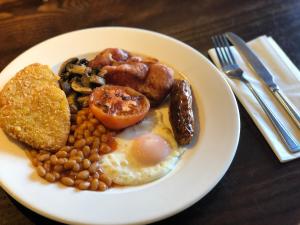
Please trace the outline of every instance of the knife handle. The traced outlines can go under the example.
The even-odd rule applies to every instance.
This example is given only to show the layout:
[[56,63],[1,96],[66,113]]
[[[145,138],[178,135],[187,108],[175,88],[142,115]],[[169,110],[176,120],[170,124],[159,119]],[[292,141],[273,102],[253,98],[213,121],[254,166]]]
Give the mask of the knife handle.
[[243,80],[249,89],[255,97],[270,120],[288,149],[291,153],[295,153],[300,151],[300,146],[298,143],[291,135],[288,131],[278,119],[272,112],[268,107],[257,93],[251,84],[245,79]]
[[299,129],[300,127],[300,116],[297,112],[295,108],[284,96],[279,89],[274,89],[276,90],[272,90],[272,92],[276,98],[283,106],[289,115],[295,123]]

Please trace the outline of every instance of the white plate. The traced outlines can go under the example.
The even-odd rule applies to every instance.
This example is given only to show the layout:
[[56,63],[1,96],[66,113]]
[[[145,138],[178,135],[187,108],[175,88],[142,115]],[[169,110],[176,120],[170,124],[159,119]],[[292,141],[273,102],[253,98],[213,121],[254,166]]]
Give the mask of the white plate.
[[218,71],[204,56],[192,48],[181,42],[167,36],[157,33],[138,29],[114,27],[81,30],[61,35],[43,42],[26,51],[9,64],[0,74],[0,88],[4,85],[15,73],[27,65],[36,62],[50,65],[54,70],[62,62],[68,58],[97,52],[108,47],[117,47],[155,57],[172,66],[188,77],[192,85],[197,107],[196,113],[200,121],[200,132],[190,150],[186,152],[174,171],[161,179],[145,185],[120,189],[111,189],[105,192],[77,191],[72,188],[65,188],[58,184],[48,184],[38,177],[21,147],[1,132],[0,137],[0,184],[3,189],[23,205],[44,216],[62,222],[76,224],[127,224],[148,223],[160,220],[175,214],[190,206],[208,193],[224,175],[234,157],[239,137],[239,114],[236,102],[233,94],[227,83],[223,80]]

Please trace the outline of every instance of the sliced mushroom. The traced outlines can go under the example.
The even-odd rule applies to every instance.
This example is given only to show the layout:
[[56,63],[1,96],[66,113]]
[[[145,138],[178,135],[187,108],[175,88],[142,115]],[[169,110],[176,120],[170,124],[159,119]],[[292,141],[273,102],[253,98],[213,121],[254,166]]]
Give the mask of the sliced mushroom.
[[65,61],[60,67],[58,74],[60,77],[65,71],[66,73],[66,68],[68,64],[73,64],[77,63],[79,59],[75,57],[73,58],[71,58]]
[[102,77],[95,75],[91,75],[89,79],[91,81],[89,82],[95,84],[99,86],[105,85],[105,79]]
[[68,64],[67,66],[66,64],[66,69],[68,72],[82,75],[86,73],[86,71],[87,67],[84,65]]
[[88,74],[83,74],[85,75],[82,75],[80,80],[82,85],[82,86],[87,87],[89,87],[90,83],[90,76],[86,75]]
[[88,107],[89,105],[89,96],[81,96],[83,97],[78,97],[77,101],[81,108]]
[[74,92],[67,97],[67,98],[70,110],[70,111],[72,114],[77,113],[78,109],[76,102],[76,95],[78,95]]
[[86,94],[90,94],[92,93],[92,89],[91,88],[82,86],[80,83],[75,80],[71,83],[71,85],[72,89],[77,92],[79,93]]
[[69,82],[68,81],[64,81],[61,79],[60,78],[59,83],[61,88],[65,93],[67,95],[71,94],[72,90],[72,89]]

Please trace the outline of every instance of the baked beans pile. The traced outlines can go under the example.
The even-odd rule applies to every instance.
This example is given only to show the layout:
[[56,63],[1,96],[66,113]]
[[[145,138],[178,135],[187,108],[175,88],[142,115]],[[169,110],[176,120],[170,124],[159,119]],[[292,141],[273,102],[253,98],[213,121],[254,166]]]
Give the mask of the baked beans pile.
[[102,154],[108,153],[116,149],[115,133],[105,128],[93,115],[88,108],[84,108],[77,113],[76,118],[72,123],[67,145],[56,152],[51,152],[40,150],[30,150],[30,154],[32,162],[36,169],[39,176],[50,182],[60,182],[66,186],[72,186],[81,190],[104,191],[112,185],[112,181],[103,171],[99,163]]

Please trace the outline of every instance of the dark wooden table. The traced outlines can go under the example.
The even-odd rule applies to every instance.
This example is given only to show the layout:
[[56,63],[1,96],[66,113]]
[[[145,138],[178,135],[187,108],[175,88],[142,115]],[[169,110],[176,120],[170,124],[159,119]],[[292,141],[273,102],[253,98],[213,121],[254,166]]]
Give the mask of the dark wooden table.
[[[116,25],[143,28],[160,32],[174,37],[190,45],[206,55],[207,49],[212,47],[210,36],[221,32],[230,31],[236,32],[247,40],[251,39],[263,34],[271,35],[287,53],[295,64],[300,68],[300,0],[256,0],[252,1],[226,0],[213,1],[209,0],[187,1],[123,1],[119,0],[103,1],[62,1],[50,0],[46,1],[28,0],[21,1],[13,0],[0,0],[0,71],[4,68],[7,64],[26,49],[50,37],[70,31],[84,28]],[[300,223],[300,176],[300,161],[296,160],[285,164],[280,164],[265,140],[256,127],[243,107],[239,104],[241,119],[241,132],[239,144],[236,156],[230,168],[224,177],[219,183],[208,195],[188,209],[168,219],[161,221],[155,224],[204,224],[267,225],[274,224],[295,225]],[[25,208],[8,196],[4,191],[0,188],[0,224],[5,225],[57,224]]]

